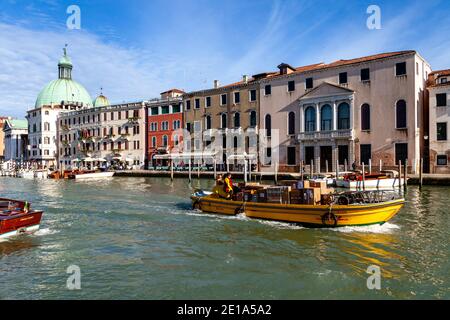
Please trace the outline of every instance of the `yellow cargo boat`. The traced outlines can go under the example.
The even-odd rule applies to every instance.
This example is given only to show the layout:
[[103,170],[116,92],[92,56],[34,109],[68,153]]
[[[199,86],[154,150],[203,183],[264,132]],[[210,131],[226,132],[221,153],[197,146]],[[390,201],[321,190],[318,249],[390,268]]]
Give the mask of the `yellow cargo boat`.
[[383,224],[393,218],[403,206],[405,201],[404,199],[396,199],[366,203],[339,204],[339,200],[337,204],[323,205],[314,205],[292,204],[248,202],[223,199],[216,194],[197,191],[191,197],[194,208],[206,213],[229,215],[245,214],[247,217],[261,219],[288,222],[297,223],[307,227],[328,227],[359,226],[377,224]]

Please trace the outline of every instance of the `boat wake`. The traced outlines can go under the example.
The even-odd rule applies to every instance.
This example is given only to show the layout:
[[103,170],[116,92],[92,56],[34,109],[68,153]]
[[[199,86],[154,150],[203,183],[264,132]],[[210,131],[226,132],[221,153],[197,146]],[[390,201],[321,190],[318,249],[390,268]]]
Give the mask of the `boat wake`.
[[355,232],[373,233],[388,234],[392,233],[396,230],[400,229],[400,227],[399,226],[392,223],[387,222],[382,225],[359,226],[349,226],[334,228],[326,229],[331,231],[348,233]]
[[43,236],[50,235],[58,233],[58,231],[49,229],[50,228],[43,228],[45,229],[40,229],[32,234],[34,236]]

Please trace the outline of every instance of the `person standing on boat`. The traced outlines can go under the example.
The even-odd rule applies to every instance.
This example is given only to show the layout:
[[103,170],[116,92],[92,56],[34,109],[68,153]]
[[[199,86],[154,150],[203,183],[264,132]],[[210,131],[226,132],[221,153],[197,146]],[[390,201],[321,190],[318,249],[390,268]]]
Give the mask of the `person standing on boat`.
[[233,193],[233,185],[232,178],[230,173],[228,173],[225,175],[224,184],[224,189],[226,193],[231,194]]

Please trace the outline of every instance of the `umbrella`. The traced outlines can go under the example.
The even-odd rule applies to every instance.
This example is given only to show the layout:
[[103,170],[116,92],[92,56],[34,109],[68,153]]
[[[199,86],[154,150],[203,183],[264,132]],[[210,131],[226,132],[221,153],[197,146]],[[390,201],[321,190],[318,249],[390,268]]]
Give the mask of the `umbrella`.
[[103,158],[98,158],[96,159],[94,160],[96,161],[101,162],[105,162],[107,161]]
[[72,162],[79,162],[82,160],[78,159],[73,159]]
[[86,157],[88,158],[84,158],[83,161],[86,162],[92,162],[96,160],[90,157]]

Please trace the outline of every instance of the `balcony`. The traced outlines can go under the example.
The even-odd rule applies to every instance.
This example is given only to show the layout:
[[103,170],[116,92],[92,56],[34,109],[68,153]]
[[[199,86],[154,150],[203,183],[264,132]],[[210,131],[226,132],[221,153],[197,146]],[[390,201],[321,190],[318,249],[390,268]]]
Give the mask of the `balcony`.
[[353,139],[354,137],[354,131],[351,129],[346,129],[342,130],[323,131],[303,132],[298,135],[298,141],[317,140],[322,140],[327,139],[325,140],[334,139]]

